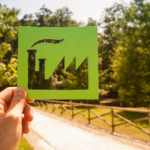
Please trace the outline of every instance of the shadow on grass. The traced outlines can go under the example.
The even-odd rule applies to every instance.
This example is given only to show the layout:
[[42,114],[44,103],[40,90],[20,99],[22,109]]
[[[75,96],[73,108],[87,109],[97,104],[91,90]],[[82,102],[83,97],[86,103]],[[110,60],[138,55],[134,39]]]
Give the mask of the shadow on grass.
[[[146,113],[130,112],[125,111],[121,111],[116,113],[131,121],[136,119],[148,116],[148,114]],[[149,122],[148,121],[148,120],[146,120],[138,122],[138,125],[143,126],[141,127],[146,126],[148,127]],[[123,120],[119,118],[118,118],[121,122]]]

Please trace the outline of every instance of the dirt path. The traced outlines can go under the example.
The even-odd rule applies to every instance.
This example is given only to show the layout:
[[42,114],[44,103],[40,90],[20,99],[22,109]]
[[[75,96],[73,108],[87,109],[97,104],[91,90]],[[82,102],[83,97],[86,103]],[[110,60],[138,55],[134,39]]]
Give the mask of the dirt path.
[[34,109],[35,114],[34,112],[35,117],[33,122],[31,125],[31,132],[27,135],[25,135],[25,137],[35,149],[36,150],[88,150],[145,150],[148,148],[142,148],[138,146],[137,146],[131,142],[127,142],[118,138],[102,133],[98,133],[87,130],[68,122],[64,121],[58,117],[56,117],[47,113],[44,113],[36,109]]

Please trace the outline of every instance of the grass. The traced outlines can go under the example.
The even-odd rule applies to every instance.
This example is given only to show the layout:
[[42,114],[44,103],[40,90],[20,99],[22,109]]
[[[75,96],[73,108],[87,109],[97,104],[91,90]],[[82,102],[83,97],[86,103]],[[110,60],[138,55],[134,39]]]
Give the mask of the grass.
[[17,150],[34,150],[29,144],[25,138],[23,136],[21,139],[18,147]]
[[[126,125],[123,125],[115,127],[115,132],[118,133],[130,136],[130,137],[141,140],[146,142],[150,142],[150,136],[144,133],[138,129],[133,126],[129,124],[124,124]],[[144,113],[140,113],[130,112],[118,110],[115,110],[113,111],[126,118],[129,120],[132,120],[144,117],[145,117],[149,114]],[[100,128],[104,130],[110,131],[111,133],[112,129],[112,128],[104,122],[98,118],[96,119],[91,120],[90,124]],[[146,121],[141,121],[134,124],[138,125],[141,128],[149,132],[150,128],[149,129],[149,124],[148,120],[144,120]],[[110,112],[110,109],[102,108],[91,108],[91,110],[100,115],[103,114]],[[78,121],[82,122],[86,124],[88,124],[88,120],[83,116],[79,114],[77,115],[75,115],[74,119]],[[41,106],[43,107],[37,106],[37,108],[44,110],[46,110],[46,107],[48,112],[52,113],[53,107],[52,109],[52,105],[48,106]],[[117,124],[125,122],[121,119],[117,117],[114,117],[114,124]],[[111,115],[112,114],[104,116],[102,117],[107,121],[111,123],[112,122]],[[71,115],[68,112],[64,111],[63,114],[64,117],[71,119]],[[58,115],[62,115],[61,114],[56,108],[54,112],[54,113]],[[83,113],[87,118],[88,116],[88,111],[83,112]],[[96,117],[95,116],[94,114],[90,112],[90,118]],[[80,107],[76,107],[77,108],[81,111],[85,109],[86,108]],[[69,106],[67,105],[62,105],[65,106],[68,110],[69,108]],[[54,105],[60,108],[60,105],[58,104],[56,104]],[[76,109],[75,111],[74,109],[74,114],[77,113]],[[71,114],[71,112],[73,111],[69,110]]]

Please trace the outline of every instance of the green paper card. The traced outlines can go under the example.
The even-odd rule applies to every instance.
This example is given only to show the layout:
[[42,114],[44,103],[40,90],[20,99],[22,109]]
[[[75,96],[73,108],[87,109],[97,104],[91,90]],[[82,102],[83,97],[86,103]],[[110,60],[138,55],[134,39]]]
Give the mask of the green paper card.
[[[98,55],[97,32],[97,27],[31,27],[20,26],[19,29],[18,67],[18,80],[17,86],[26,89],[27,93],[27,99],[98,99]],[[29,76],[30,72],[40,73],[40,71],[44,69],[43,80],[48,81],[55,70],[64,57],[64,70],[66,70],[74,58],[75,60],[75,69],[78,69],[84,60],[88,57],[88,89],[57,90],[53,89],[30,89],[28,84]],[[28,67],[32,64],[32,67]],[[41,83],[38,80],[37,83]]]

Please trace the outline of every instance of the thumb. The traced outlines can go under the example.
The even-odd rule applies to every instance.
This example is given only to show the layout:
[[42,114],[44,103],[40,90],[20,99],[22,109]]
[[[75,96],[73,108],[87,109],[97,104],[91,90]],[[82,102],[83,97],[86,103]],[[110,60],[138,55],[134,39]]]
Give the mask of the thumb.
[[21,88],[17,88],[15,92],[11,101],[10,106],[8,112],[9,113],[10,113],[14,114],[18,116],[22,116],[22,113],[24,109],[26,101],[26,93],[25,89]]

